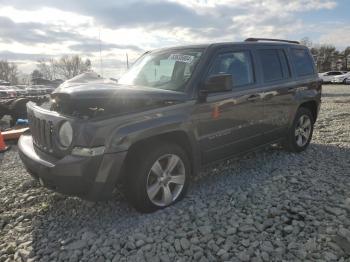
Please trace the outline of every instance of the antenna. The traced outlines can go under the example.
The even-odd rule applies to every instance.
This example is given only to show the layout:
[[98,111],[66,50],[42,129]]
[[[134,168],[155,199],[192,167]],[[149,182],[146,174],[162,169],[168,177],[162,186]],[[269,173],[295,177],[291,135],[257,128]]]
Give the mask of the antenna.
[[128,70],[129,68],[129,63],[128,54],[126,51],[126,64]]
[[103,77],[103,73],[102,58],[102,54],[101,39],[101,31],[99,27],[99,43],[100,59],[100,73],[101,77]]

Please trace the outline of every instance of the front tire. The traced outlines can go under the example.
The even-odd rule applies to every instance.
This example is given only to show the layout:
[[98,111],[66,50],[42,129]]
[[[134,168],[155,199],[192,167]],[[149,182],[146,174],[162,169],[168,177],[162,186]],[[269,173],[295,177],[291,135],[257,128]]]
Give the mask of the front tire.
[[289,130],[286,138],[284,144],[285,149],[291,152],[296,152],[296,153],[304,151],[308,146],[312,138],[314,123],[313,115],[309,109],[305,107],[300,107],[297,112],[291,128]]
[[130,203],[140,212],[148,213],[169,206],[183,198],[188,186],[191,169],[187,154],[181,147],[175,144],[164,143],[157,145],[153,145],[153,149],[148,146],[139,149],[139,153],[135,153],[128,162],[126,181],[126,195]]

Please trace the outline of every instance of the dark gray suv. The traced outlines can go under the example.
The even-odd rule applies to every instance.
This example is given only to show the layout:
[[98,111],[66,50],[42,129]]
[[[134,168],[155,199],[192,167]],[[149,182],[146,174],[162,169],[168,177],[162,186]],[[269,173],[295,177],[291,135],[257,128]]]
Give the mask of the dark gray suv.
[[30,133],[24,134],[19,141],[20,156],[29,172],[45,186],[60,192],[92,200],[106,199],[110,196],[117,183],[124,183],[126,196],[138,211],[149,212],[170,205],[183,197],[188,186],[190,176],[195,175],[202,166],[270,144],[279,142],[292,152],[304,151],[310,142],[321,101],[321,82],[316,71],[312,57],[308,49],[297,42],[282,40],[252,38],[240,43],[221,43],[160,49],[143,54],[117,83],[75,84],[58,88],[51,96],[51,109],[44,109],[32,103],[26,104],[30,125]]

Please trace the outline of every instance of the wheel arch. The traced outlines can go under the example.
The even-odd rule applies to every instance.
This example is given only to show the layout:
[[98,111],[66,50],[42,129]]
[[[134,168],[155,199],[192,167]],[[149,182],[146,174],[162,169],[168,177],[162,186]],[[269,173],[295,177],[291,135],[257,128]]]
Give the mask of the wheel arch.
[[315,100],[312,100],[304,102],[299,105],[298,109],[302,107],[309,109],[311,112],[313,117],[313,121],[316,122],[318,114],[318,104]]
[[125,161],[126,164],[130,163],[131,159],[135,154],[140,153],[140,151],[149,149],[160,143],[173,143],[178,145],[183,148],[187,155],[190,161],[191,167],[191,173],[194,174],[198,171],[200,162],[198,150],[193,140],[187,132],[183,130],[175,130],[171,131],[144,138],[139,140],[133,143],[129,148]]

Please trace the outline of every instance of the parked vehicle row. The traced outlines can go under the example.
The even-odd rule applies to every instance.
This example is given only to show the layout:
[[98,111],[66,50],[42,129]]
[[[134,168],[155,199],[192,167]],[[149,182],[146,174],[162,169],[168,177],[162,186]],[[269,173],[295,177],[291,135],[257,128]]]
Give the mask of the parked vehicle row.
[[0,86],[0,99],[7,99],[19,97],[31,96],[35,96],[46,95],[51,93],[54,91],[55,87],[40,85],[29,85],[31,86],[23,85],[17,85],[15,86]]
[[350,81],[350,72],[346,71],[328,71],[330,72],[319,73],[319,77],[322,79],[323,83],[330,83],[339,84],[343,83],[344,84],[348,84]]

